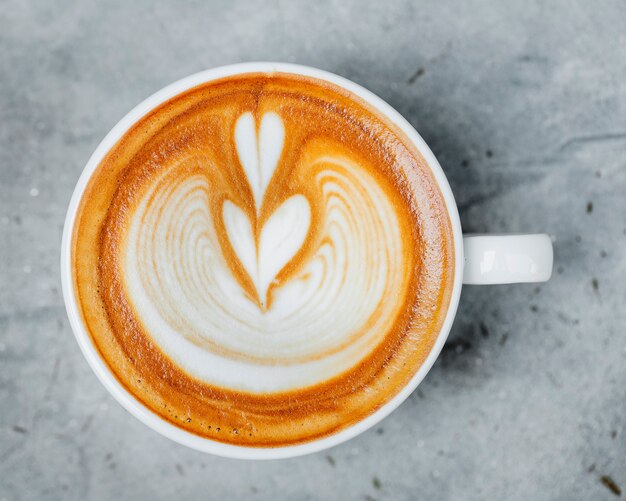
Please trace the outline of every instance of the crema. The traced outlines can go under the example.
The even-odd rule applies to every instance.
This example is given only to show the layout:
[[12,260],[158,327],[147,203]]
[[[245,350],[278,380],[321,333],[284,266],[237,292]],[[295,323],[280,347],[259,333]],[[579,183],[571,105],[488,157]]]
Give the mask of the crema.
[[452,288],[454,268],[453,235],[445,203],[426,161],[402,132],[374,108],[346,90],[317,79],[283,73],[254,73],[215,80],[184,92],[152,110],[127,131],[100,163],[83,194],[72,236],[73,284],[84,324],[100,354],[122,385],[137,399],[162,418],[197,435],[236,445],[273,447],[301,443],[339,431],[366,417],[392,398],[416,372],[432,348],[445,317]]

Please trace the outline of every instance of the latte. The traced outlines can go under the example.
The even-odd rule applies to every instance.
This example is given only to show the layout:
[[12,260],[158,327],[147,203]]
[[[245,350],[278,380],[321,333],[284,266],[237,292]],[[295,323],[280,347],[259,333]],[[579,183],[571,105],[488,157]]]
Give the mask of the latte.
[[427,163],[406,136],[373,107],[344,89],[318,79],[282,73],[253,73],[215,80],[186,91],[154,109],[127,131],[100,163],[83,194],[72,235],[72,258],[74,290],[85,326],[102,357],[121,384],[144,405],[169,422],[198,435],[235,445],[275,447],[301,443],[337,432],[363,419],[395,396],[419,368],[432,348],[446,314],[454,276],[453,234],[445,203]]

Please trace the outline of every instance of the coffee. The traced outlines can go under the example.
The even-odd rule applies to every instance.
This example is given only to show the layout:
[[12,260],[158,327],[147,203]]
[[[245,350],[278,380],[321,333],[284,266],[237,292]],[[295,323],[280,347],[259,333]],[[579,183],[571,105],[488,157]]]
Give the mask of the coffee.
[[72,236],[73,286],[85,326],[102,357],[121,384],[154,413],[188,431],[217,441],[246,446],[281,446],[305,442],[337,432],[363,419],[395,396],[419,368],[434,344],[448,308],[454,273],[453,235],[445,203],[426,161],[405,135],[376,109],[344,89],[317,79],[284,73],[254,73],[215,80],[182,93],[148,113],[123,135],[95,170],[82,197]]

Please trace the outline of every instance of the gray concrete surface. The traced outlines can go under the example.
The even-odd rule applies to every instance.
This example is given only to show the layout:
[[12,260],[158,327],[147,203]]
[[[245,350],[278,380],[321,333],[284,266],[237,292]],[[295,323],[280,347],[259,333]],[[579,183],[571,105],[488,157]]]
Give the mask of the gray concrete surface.
[[[617,499],[618,488],[626,495],[626,6],[623,2],[471,0],[467,2],[341,1],[247,3],[239,0],[195,2],[46,2],[2,0],[0,12],[0,499],[339,499],[343,500],[484,499]],[[59,290],[59,245],[66,204],[83,165],[103,135],[137,102],[173,80],[208,67],[247,60],[281,60],[317,66],[351,78],[383,97],[407,117],[428,141],[450,177],[466,231],[548,231],[555,236],[556,271],[549,284],[464,288],[458,317],[444,353],[417,392],[378,427],[333,450],[297,459],[260,463],[220,459],[185,449],[152,432],[125,412],[106,392],[85,363],[70,331]]]

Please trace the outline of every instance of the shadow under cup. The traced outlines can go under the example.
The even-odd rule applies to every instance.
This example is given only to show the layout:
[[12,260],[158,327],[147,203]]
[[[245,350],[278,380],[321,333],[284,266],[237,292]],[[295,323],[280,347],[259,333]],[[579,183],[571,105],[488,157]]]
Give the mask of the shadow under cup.
[[[91,367],[113,396],[130,412],[156,431],[188,447],[228,457],[266,459],[301,455],[339,444],[374,425],[399,405],[417,386],[434,362],[449,332],[460,294],[463,257],[460,223],[454,199],[442,170],[423,140],[397,112],[371,93],[346,79],[312,68],[272,63],[251,63],[208,70],[175,83],[144,101],[117,124],[92,155],[75,189],[65,223],[61,263],[64,298],[74,333]],[[345,283],[359,284],[358,277],[370,269],[382,270],[355,294],[321,295],[298,306],[296,292],[309,291],[300,284],[316,276],[308,264],[318,259],[324,244],[335,243],[335,254],[343,253],[328,221],[332,213],[370,251],[349,255]],[[205,313],[230,308],[249,319],[248,325],[205,338],[195,318],[218,325],[221,317]],[[363,315],[358,335],[318,342],[310,325],[322,325],[326,311],[335,311],[321,333]],[[167,244],[200,240],[203,246],[177,253],[180,266],[165,274],[171,260],[160,261]],[[192,270],[193,287],[177,290],[170,280]],[[291,250],[271,245],[282,232],[298,244]],[[360,226],[344,215],[359,202],[358,216],[374,223]],[[277,332],[267,315],[281,319],[291,330]],[[245,241],[256,242],[256,260],[246,258]],[[205,285],[229,294],[190,294]],[[237,350],[248,339],[260,340],[256,350]],[[318,350],[315,356],[306,355],[307,341]],[[278,313],[294,303],[299,307],[281,317]],[[262,342],[265,327],[276,344]],[[217,273],[212,264],[230,271],[227,275]],[[155,320],[154,304],[164,305]],[[378,314],[363,309],[370,301]],[[289,332],[303,341],[289,343]],[[161,274],[156,280],[150,262]],[[199,249],[209,257],[198,260]]]

